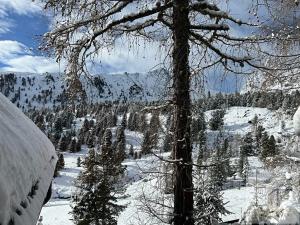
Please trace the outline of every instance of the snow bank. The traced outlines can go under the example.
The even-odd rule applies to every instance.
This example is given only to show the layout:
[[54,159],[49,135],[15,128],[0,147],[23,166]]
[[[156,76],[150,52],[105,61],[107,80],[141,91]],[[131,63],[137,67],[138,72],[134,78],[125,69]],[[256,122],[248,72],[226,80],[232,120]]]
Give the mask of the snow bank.
[[0,148],[1,152],[0,157],[0,197],[1,201],[0,208],[0,224],[31,225],[35,224],[37,220],[52,179],[55,166],[57,159],[53,145],[43,133],[35,126],[33,122],[29,119],[16,107],[11,103],[0,93]]
[[300,107],[299,107],[293,117],[293,122],[295,134],[298,136],[300,136]]
[[298,210],[296,209],[299,209],[299,203],[297,197],[293,192],[294,191],[290,191],[289,194],[289,198],[281,203],[280,207],[279,208],[280,213],[279,220],[278,224],[284,225],[285,224],[299,224],[300,222],[300,215]]

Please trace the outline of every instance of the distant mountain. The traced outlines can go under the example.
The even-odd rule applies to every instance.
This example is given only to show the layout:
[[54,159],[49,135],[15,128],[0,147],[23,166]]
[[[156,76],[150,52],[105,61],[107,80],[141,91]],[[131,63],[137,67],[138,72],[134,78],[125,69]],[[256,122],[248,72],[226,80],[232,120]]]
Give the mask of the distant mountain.
[[[166,99],[168,96],[170,79],[166,70],[155,70],[147,73],[140,73],[106,74],[95,75],[88,78],[83,78],[81,79],[87,102],[92,103],[110,101],[127,101],[131,102],[136,101],[142,101],[146,102]],[[68,100],[66,92],[67,91],[68,83],[64,74],[53,74],[47,73],[43,74],[25,73],[3,72],[0,75],[0,91],[14,103],[24,109],[50,107],[66,103]]]
[[285,93],[291,93],[297,90],[299,91],[300,89],[300,71],[298,70],[290,70],[292,71],[281,73],[277,72],[277,75],[274,71],[274,73],[266,74],[259,74],[248,78],[244,86],[241,90],[242,93],[249,91],[272,91],[270,92],[278,91],[282,91]]

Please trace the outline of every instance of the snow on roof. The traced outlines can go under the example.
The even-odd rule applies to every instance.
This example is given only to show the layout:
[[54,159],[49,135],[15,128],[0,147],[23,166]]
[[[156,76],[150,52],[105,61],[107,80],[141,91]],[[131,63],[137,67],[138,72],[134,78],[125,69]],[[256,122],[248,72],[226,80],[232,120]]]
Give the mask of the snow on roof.
[[0,224],[5,225],[9,224],[20,225],[32,225],[36,223],[45,198],[52,179],[57,157],[53,146],[46,136],[39,130],[32,121],[28,118],[15,106],[10,102],[0,93],[0,203]]

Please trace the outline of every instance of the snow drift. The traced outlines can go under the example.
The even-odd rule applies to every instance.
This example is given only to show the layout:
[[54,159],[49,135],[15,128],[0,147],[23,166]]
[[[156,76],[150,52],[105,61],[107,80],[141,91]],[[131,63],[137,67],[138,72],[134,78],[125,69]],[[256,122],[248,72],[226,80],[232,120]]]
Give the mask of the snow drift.
[[295,134],[298,136],[300,136],[300,107],[299,107],[293,117],[293,122]]
[[0,182],[0,224],[5,225],[9,224],[20,225],[31,225],[35,224],[37,220],[52,179],[57,157],[53,146],[46,136],[35,126],[33,122],[29,119],[15,106],[0,93]]

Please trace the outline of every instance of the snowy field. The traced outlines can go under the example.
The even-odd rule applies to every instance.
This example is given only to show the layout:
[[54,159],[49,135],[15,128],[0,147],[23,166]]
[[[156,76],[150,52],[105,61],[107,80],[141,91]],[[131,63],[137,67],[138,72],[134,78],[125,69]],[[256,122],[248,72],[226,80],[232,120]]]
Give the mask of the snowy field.
[[[160,179],[154,173],[160,171],[163,165],[161,161],[155,156],[144,156],[140,159],[126,159],[122,164],[127,167],[124,179],[126,184],[125,189],[124,198],[119,200],[119,204],[126,205],[126,209],[121,213],[118,219],[118,225],[122,225],[141,224],[141,220],[144,224],[152,224],[159,221],[153,221],[144,210],[145,206],[142,199],[156,199],[159,195],[164,197],[159,200],[171,205],[171,202],[167,195],[160,195],[159,190],[162,184]],[[82,168],[77,167],[77,157],[84,157],[88,150],[83,146],[82,151],[78,153],[64,153],[65,163],[65,169],[60,172],[60,177],[54,179],[53,186],[53,193],[51,201],[44,206],[41,213],[43,217],[43,225],[73,225],[71,211],[72,211],[70,198],[74,190],[74,180]],[[253,126],[248,122],[257,115],[259,123],[263,125],[269,133],[277,137],[284,135],[292,135],[292,120],[287,116],[279,112],[276,113],[266,109],[245,107],[233,107],[228,109],[224,118],[224,126],[225,132],[235,135],[244,135],[251,130]],[[265,169],[263,163],[256,157],[249,157],[250,170],[249,175],[249,182],[246,187],[230,189],[223,191],[224,202],[226,202],[226,207],[232,214],[222,216],[224,221],[240,219],[250,204],[255,198],[255,191],[256,179],[259,186],[271,177],[271,173]],[[139,150],[143,139],[143,135],[137,132],[126,131],[127,150],[130,144],[134,146],[134,150]],[[266,204],[266,190],[264,186],[258,189],[258,198],[261,205]],[[205,113],[207,122],[211,116],[211,110]],[[285,126],[283,130],[281,120],[285,120]],[[163,153],[161,157],[167,157],[170,153]],[[208,136],[214,132],[208,130]],[[115,133],[115,127],[111,130]],[[160,119],[165,122],[164,118]],[[233,162],[236,159],[232,158]]]

